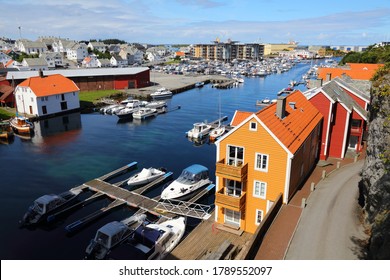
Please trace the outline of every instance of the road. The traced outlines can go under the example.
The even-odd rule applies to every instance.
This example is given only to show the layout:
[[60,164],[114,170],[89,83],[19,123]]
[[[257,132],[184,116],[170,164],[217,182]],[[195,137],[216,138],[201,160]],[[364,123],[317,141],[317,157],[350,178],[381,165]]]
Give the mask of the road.
[[352,260],[361,259],[363,255],[360,244],[367,238],[363,230],[364,230],[359,220],[359,207],[357,203],[358,193],[358,183],[360,179],[359,173],[363,165],[363,160],[356,163],[348,165],[334,172],[316,186],[316,188],[307,201],[307,205],[303,212],[298,225],[287,252],[285,259],[296,260]]

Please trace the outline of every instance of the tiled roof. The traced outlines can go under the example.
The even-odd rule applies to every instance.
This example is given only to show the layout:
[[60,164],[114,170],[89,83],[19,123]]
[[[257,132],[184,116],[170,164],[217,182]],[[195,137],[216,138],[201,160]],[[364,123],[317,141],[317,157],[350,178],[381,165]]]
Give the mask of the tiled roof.
[[[251,115],[255,114],[278,140],[293,154],[296,152],[324,116],[312,105],[300,91],[295,91],[286,97],[286,107],[285,105],[286,116],[281,120],[276,114],[277,103],[274,103],[255,113],[236,111],[231,123],[232,126],[237,126],[240,124]],[[291,108],[290,103],[295,103],[295,107]]]
[[79,89],[73,81],[59,74],[41,77],[40,76],[28,78],[28,79],[19,84],[19,86],[26,87],[30,87],[37,97],[47,96],[65,93],[79,91]]
[[[286,97],[286,104],[285,108],[286,112],[286,116],[281,120],[276,114],[277,102],[259,111],[256,115],[291,153],[294,154],[299,148],[324,116],[312,105],[300,91],[295,91]],[[290,103],[295,103],[295,109],[290,106]]]
[[382,64],[373,64],[353,63],[348,63],[348,68],[319,68],[318,71],[318,78],[322,78],[325,82],[327,74],[330,73],[331,75],[331,79],[341,76],[342,74],[346,74],[352,78],[352,79],[361,80],[370,80],[374,74],[377,69],[382,66],[384,65]]
[[233,117],[230,125],[233,127],[237,126],[238,125],[248,117],[254,113],[252,112],[250,112],[236,111]]

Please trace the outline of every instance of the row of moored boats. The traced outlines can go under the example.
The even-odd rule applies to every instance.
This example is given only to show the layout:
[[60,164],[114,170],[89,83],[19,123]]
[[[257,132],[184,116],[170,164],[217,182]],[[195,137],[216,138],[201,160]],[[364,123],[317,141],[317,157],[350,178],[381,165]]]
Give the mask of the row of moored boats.
[[[139,213],[121,221],[114,221],[109,223],[98,229],[94,237],[86,248],[86,258],[93,259],[120,258],[121,251],[126,250],[126,255],[128,258],[130,250],[135,258],[148,259],[163,259],[180,241],[185,233],[186,223],[186,218],[181,216],[177,216],[171,219],[152,221],[148,220],[145,213]],[[82,191],[78,189],[72,189],[59,195],[53,194],[45,195],[38,198],[34,202],[29,208],[21,220],[22,226],[32,226],[51,221],[50,216],[64,210],[65,208],[80,202],[78,199]],[[173,201],[189,199],[205,187],[212,183],[209,177],[209,173],[207,168],[198,164],[193,164],[183,170],[180,176],[169,184],[161,193],[161,199]],[[143,186],[166,175],[167,171],[163,168],[145,168],[128,178],[125,185],[132,189]]]

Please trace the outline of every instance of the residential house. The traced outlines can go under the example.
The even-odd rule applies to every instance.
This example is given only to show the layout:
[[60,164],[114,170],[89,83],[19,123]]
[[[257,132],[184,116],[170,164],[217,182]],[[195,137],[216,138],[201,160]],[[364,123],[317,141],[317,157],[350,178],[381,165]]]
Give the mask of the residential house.
[[143,62],[144,56],[144,52],[140,50],[134,46],[130,46],[128,50],[129,58],[129,64],[133,64],[135,63],[142,64]]
[[161,57],[157,54],[152,52],[148,52],[147,50],[146,55],[146,57],[148,61],[153,62],[160,61],[161,59]]
[[45,43],[41,42],[35,42],[23,39],[21,40],[16,41],[16,48],[20,51],[30,55],[31,54],[39,54],[44,52],[47,51],[47,48]]
[[115,54],[119,54],[119,53],[121,50],[121,48],[119,44],[112,44],[108,46],[108,51],[111,55]]
[[322,115],[305,97],[300,91],[296,91],[287,96],[279,97],[277,102],[255,113],[236,111],[231,123],[234,128],[224,136],[216,141],[216,184],[215,219],[219,226],[223,226],[252,233],[254,232],[280,194],[283,196],[283,203],[287,203],[302,184],[314,167],[318,158],[319,143],[322,121]]
[[49,52],[51,53],[44,53],[39,56],[43,58],[46,60],[46,61],[50,69],[54,69],[59,67],[63,67],[64,65],[63,58],[61,54],[59,53]]
[[123,59],[121,56],[117,55],[113,55],[110,60],[111,65],[114,67],[124,67],[128,66],[128,61],[127,59]]
[[4,66],[5,65],[11,60],[12,60],[12,57],[9,56],[3,52],[0,52],[0,64],[1,62]]
[[370,94],[371,82],[367,81],[352,80],[349,76],[344,75],[327,82],[321,87],[312,89],[304,93],[308,100],[323,114],[324,118],[322,130],[322,135],[320,151],[320,159],[325,160],[329,157],[344,158],[348,150],[357,153],[362,152],[363,144],[367,131],[367,117],[370,100]]
[[7,106],[12,107],[14,102],[14,100],[13,93],[14,89],[10,84],[8,80],[6,80],[6,78],[2,76],[0,76],[0,106]]
[[95,68],[99,67],[99,63],[96,55],[91,55],[87,57],[82,61],[82,67],[87,68]]
[[88,52],[87,47],[85,43],[79,43],[71,42],[66,48],[66,55],[67,59],[78,62],[82,62],[84,58],[88,56]]
[[103,53],[106,51],[108,46],[103,42],[89,42],[88,47],[89,48],[94,51],[95,51],[95,50],[100,52]]
[[110,59],[98,58],[97,61],[97,67],[101,68],[104,67],[111,67],[111,63]]
[[39,71],[39,76],[32,77],[27,79],[18,85],[15,90],[15,97],[17,108],[19,113],[24,113],[41,117],[68,112],[79,109],[80,106],[79,101],[79,89],[73,81],[59,74],[44,76],[42,71]]
[[52,48],[53,52],[58,53],[66,53],[69,45],[70,47],[78,42],[72,40],[60,38],[59,38],[52,43]]
[[[40,57],[41,58],[24,58],[22,62],[22,66],[29,69],[30,70],[34,70],[36,71],[41,69],[42,70],[49,70],[49,66],[47,62],[44,58]],[[54,64],[54,61],[53,62]]]

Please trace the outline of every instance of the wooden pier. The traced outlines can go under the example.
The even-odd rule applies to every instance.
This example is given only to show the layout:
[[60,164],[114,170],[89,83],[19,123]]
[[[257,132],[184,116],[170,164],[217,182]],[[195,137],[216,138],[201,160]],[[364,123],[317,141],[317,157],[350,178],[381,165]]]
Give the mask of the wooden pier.
[[[91,200],[104,196],[111,198],[113,202],[89,215],[74,222],[64,228],[70,233],[75,232],[108,212],[120,206],[127,205],[133,208],[138,208],[139,212],[148,212],[156,216],[171,220],[176,215],[183,215],[203,219],[209,218],[209,214],[210,206],[197,204],[193,203],[198,199],[210,191],[214,187],[213,183],[203,190],[189,202],[160,201],[160,197],[152,198],[147,197],[142,194],[151,188],[158,185],[168,178],[172,176],[173,172],[168,172],[162,177],[142,187],[132,191],[119,187],[124,185],[125,180],[114,184],[104,181],[108,178],[112,179],[120,174],[122,174],[134,167],[137,163],[132,163],[100,177],[89,181],[78,187],[71,190],[89,190],[96,193],[93,196],[81,202],[76,206],[82,206]],[[73,205],[62,211],[51,216],[51,219],[55,219],[58,215],[75,208]]]

